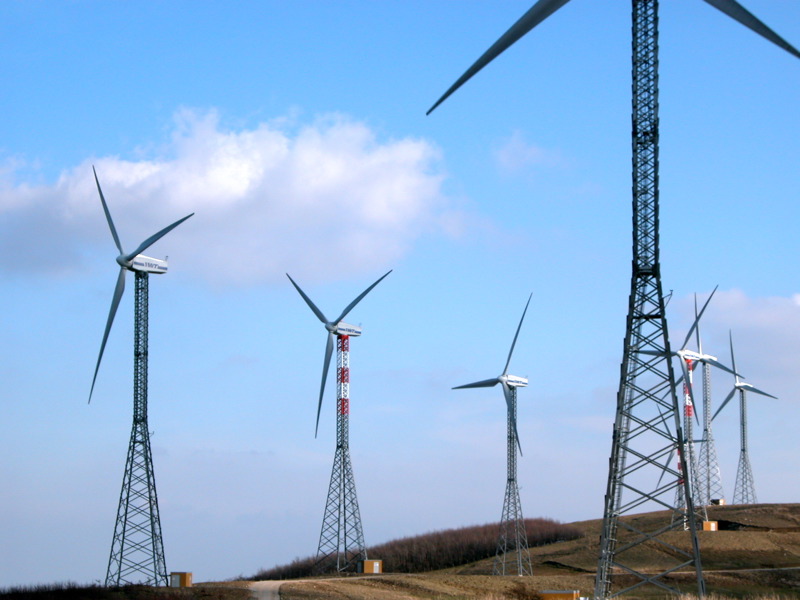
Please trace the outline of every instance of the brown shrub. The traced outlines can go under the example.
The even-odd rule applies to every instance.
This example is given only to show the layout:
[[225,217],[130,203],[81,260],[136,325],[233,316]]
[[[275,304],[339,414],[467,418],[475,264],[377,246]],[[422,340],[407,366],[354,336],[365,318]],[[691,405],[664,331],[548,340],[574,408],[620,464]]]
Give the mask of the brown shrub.
[[[417,536],[402,538],[372,547],[368,550],[369,555],[381,559],[385,572],[404,573],[418,573],[456,567],[495,556],[500,524],[491,524],[432,532]],[[538,546],[581,537],[582,533],[577,528],[549,519],[525,519],[526,530],[529,546]],[[271,579],[292,579],[310,576],[315,560],[311,557],[303,559],[296,558],[291,564],[260,571],[252,579],[256,580]]]

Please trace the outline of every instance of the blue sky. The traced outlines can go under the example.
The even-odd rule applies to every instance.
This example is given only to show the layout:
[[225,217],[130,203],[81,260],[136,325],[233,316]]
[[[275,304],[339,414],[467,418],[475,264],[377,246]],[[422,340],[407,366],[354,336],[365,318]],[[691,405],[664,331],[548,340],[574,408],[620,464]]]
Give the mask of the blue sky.
[[[193,570],[196,581],[234,577],[315,553],[334,448],[334,387],[328,385],[318,439],[313,428],[326,333],[284,276],[288,271],[329,317],[390,268],[395,270],[347,318],[365,329],[351,347],[351,450],[367,544],[443,528],[489,522],[500,517],[505,479],[505,411],[500,389],[451,391],[450,387],[499,374],[528,294],[534,294],[510,369],[532,381],[519,395],[520,479],[523,513],[567,521],[601,517],[630,278],[630,3],[572,1],[426,118],[425,112],[458,76],[530,6],[527,1],[352,2],[5,2],[1,4],[0,185],[1,377],[4,418],[0,422],[0,586],[60,580],[91,582],[104,578],[130,429],[132,374],[132,285],[118,312],[90,406],[86,401],[117,271],[114,250],[90,171],[95,164],[125,249],[191,211],[197,214],[150,249],[153,256],[170,256],[170,272],[150,285],[150,423],[168,570]],[[727,331],[733,330],[739,369],[751,383],[781,398],[750,401],[751,457],[760,501],[795,502],[800,496],[795,435],[786,425],[799,419],[796,367],[800,362],[800,290],[795,279],[800,209],[800,63],[699,0],[669,0],[661,6],[661,223],[664,288],[675,292],[668,308],[672,340],[681,340],[691,322],[693,296],[720,286],[703,323],[704,349],[728,363]],[[800,4],[786,0],[748,0],[747,7],[797,47],[800,42]],[[732,498],[738,448],[737,411],[727,409],[714,423],[725,491]],[[728,394],[732,377],[714,373],[716,401]]]

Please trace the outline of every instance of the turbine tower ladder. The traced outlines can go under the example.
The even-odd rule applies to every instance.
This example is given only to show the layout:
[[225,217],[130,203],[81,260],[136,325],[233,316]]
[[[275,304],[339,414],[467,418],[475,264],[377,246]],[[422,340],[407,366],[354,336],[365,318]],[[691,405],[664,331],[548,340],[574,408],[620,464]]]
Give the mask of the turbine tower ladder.
[[532,576],[532,567],[527,538],[525,523],[522,511],[517,480],[517,443],[515,429],[517,406],[517,388],[510,386],[510,405],[507,417],[507,483],[500,525],[500,534],[495,558],[493,564],[493,575],[504,575],[515,574],[519,576]]
[[133,424],[106,578],[105,586],[119,586],[138,583],[160,586],[168,584],[150,441],[147,415],[148,305],[148,272],[135,271],[134,377],[134,405]]
[[[683,509],[680,521],[645,530],[622,518],[625,514],[659,507],[673,511],[672,494],[683,492],[685,507],[694,507],[689,479],[680,474],[689,473],[670,350],[659,262],[658,149],[658,0],[633,0],[633,101],[632,105],[633,197],[633,257],[631,287],[606,495],[597,574],[595,584],[595,599],[606,599],[629,592],[645,585],[654,585],[670,593],[679,593],[669,574],[676,569],[692,568],[696,575],[698,596],[705,596],[705,584],[701,565],[695,515],[692,509]],[[642,545],[661,547],[675,562],[660,573],[642,573],[632,557]],[[684,521],[691,537],[686,551],[668,542],[664,534],[680,526]],[[672,469],[668,463],[675,448],[677,452],[679,469]]]
[[349,450],[349,388],[350,376],[349,343],[350,339],[349,335],[337,334],[337,443],[314,570],[316,573],[354,571],[358,562],[367,559],[367,555]]

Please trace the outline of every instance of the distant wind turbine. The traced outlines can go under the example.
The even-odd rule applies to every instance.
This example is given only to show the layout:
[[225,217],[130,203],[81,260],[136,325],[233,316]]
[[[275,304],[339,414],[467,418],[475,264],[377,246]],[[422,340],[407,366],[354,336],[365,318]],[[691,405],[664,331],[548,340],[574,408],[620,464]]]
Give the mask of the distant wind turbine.
[[[740,380],[739,375],[735,374],[735,385],[712,418],[716,417],[729,402],[737,391],[739,392],[740,404],[740,454],[733,499],[733,504],[753,504],[758,502],[756,494],[749,454],[747,424],[747,396],[748,392],[776,399],[776,397],[757,388],[750,384]],[[731,359],[734,371],[736,371],[732,337],[732,332],[729,332]]]
[[500,526],[501,528],[493,569],[493,575],[507,575],[507,563],[510,570],[513,561],[516,567],[516,574],[520,576],[533,574],[517,480],[517,448],[521,451],[517,426],[517,389],[528,385],[527,378],[509,375],[508,370],[521,327],[531,299],[531,294],[524,310],[515,334],[502,375],[493,378],[455,387],[453,389],[487,388],[501,384],[507,407],[507,482]]
[[[703,379],[703,432],[698,463],[698,482],[695,502],[701,505],[709,505],[714,500],[724,500],[724,494],[712,426],[711,379],[711,370],[709,362],[703,361],[702,375]],[[699,323],[696,329],[696,341],[699,354],[704,356]],[[695,315],[697,315],[697,299],[695,294]]]

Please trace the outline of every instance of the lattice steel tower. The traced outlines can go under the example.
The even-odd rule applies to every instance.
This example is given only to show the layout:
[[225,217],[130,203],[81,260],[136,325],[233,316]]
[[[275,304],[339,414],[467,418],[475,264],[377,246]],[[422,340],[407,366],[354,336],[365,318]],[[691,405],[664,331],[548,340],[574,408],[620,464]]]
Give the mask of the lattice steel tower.
[[135,275],[133,423],[105,583],[108,587],[137,583],[168,585],[147,417],[148,375],[148,310],[149,274],[165,274],[168,268],[167,262],[140,254],[169,232],[195,213],[190,214],[158,232],[143,242],[131,253],[124,252],[95,171],[95,178],[103,209],[115,244],[120,253],[116,259],[120,268],[95,369],[89,400],[92,396],[104,351],[117,310],[124,291],[127,271],[132,271]]
[[747,410],[746,401],[747,395],[744,390],[740,390],[740,453],[735,484],[733,499],[733,504],[753,504],[758,502],[757,498],[749,455],[747,428]]
[[532,574],[531,560],[528,545],[525,523],[522,511],[517,480],[517,451],[521,450],[517,428],[517,389],[528,385],[528,379],[508,374],[508,370],[515,345],[531,299],[530,295],[516,331],[503,372],[497,377],[455,387],[453,389],[487,388],[501,384],[507,407],[507,480],[496,554],[493,564],[493,575],[506,575],[515,574],[520,576]]
[[740,403],[740,453],[732,504],[752,504],[758,502],[755,490],[754,481],[749,456],[747,428],[747,393],[750,392],[775,399],[776,397],[740,380],[739,376],[736,372],[735,360],[732,339],[732,333],[729,333],[730,341],[731,360],[735,378],[734,387],[728,395],[712,418],[716,417],[738,391]]
[[[644,531],[620,517],[633,512],[660,507],[672,511],[672,495],[679,486],[683,486],[685,507],[694,507],[689,480],[669,465],[670,457],[677,447],[682,472],[687,473],[683,444],[684,439],[675,385],[660,274],[659,250],[658,173],[658,0],[632,0],[633,10],[632,71],[633,87],[632,143],[633,161],[633,269],[608,478],[600,553],[594,598],[603,599],[630,591],[644,585],[652,585],[672,593],[679,592],[668,576],[675,570],[691,568],[696,574],[698,594],[703,597],[705,590],[693,511],[688,509],[685,516],[691,539],[686,551],[665,541],[671,525]],[[518,40],[564,5],[569,0],[539,0],[466,71],[429,110],[428,114],[473,76]],[[710,4],[797,57],[800,53],[734,0],[705,0]],[[660,573],[640,572],[628,558],[642,545],[655,546],[664,550],[663,556],[674,556],[675,563]],[[618,573],[621,584],[612,594],[611,578]]]
[[[722,484],[721,472],[718,461],[712,427],[711,384],[710,365],[704,361],[702,367],[703,387],[703,433],[698,463],[698,484],[695,501],[701,505],[710,505],[712,500],[724,499],[724,492]],[[698,353],[703,354],[702,345],[698,325],[697,334]]]
[[337,436],[336,447],[314,570],[317,574],[333,570],[337,572],[353,571],[359,561],[367,559],[367,555],[349,450],[350,374],[349,347],[350,337],[361,336],[361,328],[341,321],[377,284],[392,272],[389,271],[371,285],[346,307],[336,320],[328,321],[326,317],[288,274],[290,281],[312,311],[323,324],[328,331],[318,405],[316,427],[318,431],[322,400],[335,340],[337,348],[337,401],[336,408]]
[[337,431],[336,448],[317,553],[315,568],[317,572],[353,570],[359,561],[366,560],[367,556],[349,449],[349,381],[350,377],[349,348],[350,336],[339,334],[337,338],[337,396],[336,415]]
[[134,379],[134,400],[133,423],[111,550],[105,582],[106,586],[117,586],[135,583],[146,583],[152,585],[168,585],[160,520],[147,416],[148,309],[148,273],[137,271],[135,277]]
[[[633,100],[632,104],[633,198],[633,256],[630,298],[605,503],[601,545],[595,587],[595,598],[613,597],[645,585],[654,585],[670,592],[678,591],[666,578],[674,570],[692,566],[696,574],[698,595],[705,593],[689,477],[680,476],[690,472],[684,449],[684,436],[675,388],[659,263],[658,109],[658,0],[633,0]],[[622,516],[659,506],[672,510],[671,495],[682,490],[684,501],[680,519],[654,525],[648,529],[633,524]],[[643,545],[659,547],[675,561],[661,573],[644,573],[627,559]],[[685,524],[691,536],[688,551],[667,542],[664,533]],[[612,592],[612,577],[618,573],[627,575],[616,592]],[[677,448],[679,470],[668,465],[672,452]]]
[[517,387],[510,387],[511,406],[507,418],[507,482],[500,524],[500,534],[495,558],[493,564],[493,575],[506,575],[513,574],[521,576],[533,575],[524,517],[523,516],[517,480],[517,444],[515,438],[515,429],[517,406]]

